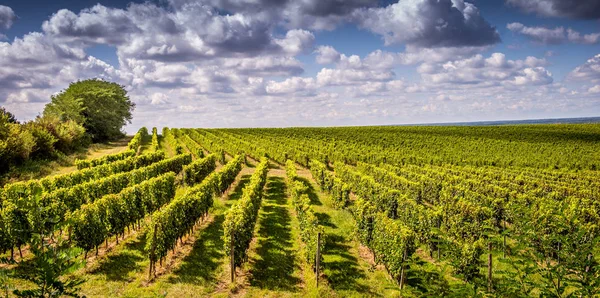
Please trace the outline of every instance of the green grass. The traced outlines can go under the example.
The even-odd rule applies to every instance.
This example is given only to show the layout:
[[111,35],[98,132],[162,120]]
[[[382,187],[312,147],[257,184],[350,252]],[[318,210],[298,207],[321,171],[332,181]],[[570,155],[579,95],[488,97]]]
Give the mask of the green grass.
[[298,293],[302,282],[301,277],[301,269],[298,262],[291,231],[291,218],[287,202],[285,180],[280,177],[269,176],[267,182],[265,192],[260,212],[256,235],[257,242],[254,251],[250,256],[249,277],[249,285],[260,290],[268,290],[270,295],[277,295],[280,291],[289,294]]
[[375,268],[359,255],[359,242],[354,240],[354,220],[348,211],[335,209],[329,197],[321,192],[312,181],[304,179],[305,184],[309,185],[309,197],[313,205],[313,209],[318,217],[320,222],[325,227],[326,241],[323,253],[324,263],[323,261],[324,273],[331,289],[340,297],[371,297],[375,296],[384,297],[399,297],[400,293],[398,286],[389,279],[386,272]]

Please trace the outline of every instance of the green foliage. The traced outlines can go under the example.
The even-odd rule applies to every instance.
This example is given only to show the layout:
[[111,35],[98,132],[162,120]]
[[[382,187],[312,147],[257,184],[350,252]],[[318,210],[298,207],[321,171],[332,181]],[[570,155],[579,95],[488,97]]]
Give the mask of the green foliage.
[[149,165],[157,161],[164,159],[164,152],[156,152],[134,157],[132,157],[119,161],[65,174],[42,178],[42,179],[23,182],[18,182],[5,185],[0,193],[0,203],[9,200],[14,201],[24,197],[31,197],[38,189],[46,192],[50,192],[84,183],[91,180],[98,179],[115,174],[128,171]]
[[309,163],[310,170],[313,177],[317,182],[321,188],[323,190],[331,194],[332,199],[334,204],[336,208],[344,208],[349,205],[350,199],[350,186],[346,183],[332,174],[323,163],[312,159]]
[[142,144],[144,138],[148,135],[148,131],[146,127],[141,127],[138,131],[130,141],[128,144],[129,150],[133,150],[137,153]]
[[190,164],[183,167],[184,180],[187,185],[192,185],[201,181],[216,168],[216,155],[212,154],[202,159],[198,159]]
[[44,127],[40,126],[33,122],[26,123],[26,129],[31,132],[33,136],[35,141],[35,145],[32,151],[31,156],[33,158],[40,158],[49,157],[53,156],[54,152],[54,145],[58,140],[48,131]]
[[22,124],[17,123],[10,113],[3,109],[0,114],[0,173],[5,173],[13,166],[18,165],[29,159],[53,158],[57,155],[58,151],[65,153],[72,151],[77,148],[87,144],[87,140],[84,134],[84,128],[71,121],[60,122],[57,118],[49,117],[38,117],[33,121]]
[[358,237],[366,246],[370,248],[375,256],[376,261],[383,264],[391,275],[399,281],[402,268],[408,264],[411,257],[416,249],[416,235],[412,229],[400,222],[389,218],[385,215],[376,211],[376,208],[370,203],[362,199],[357,199],[357,211],[355,215],[357,226]]
[[64,277],[84,266],[82,261],[76,259],[80,251],[79,249],[69,247],[61,240],[55,243],[51,243],[38,234],[34,234],[34,236],[29,247],[33,254],[33,260],[30,264],[23,265],[27,268],[21,268],[20,273],[15,274],[17,277],[28,281],[34,285],[34,288],[23,290],[14,290],[13,294],[18,297],[81,297],[78,293],[79,287],[83,282],[82,278]]
[[122,127],[132,119],[132,112],[135,106],[130,100],[124,87],[117,84],[96,79],[90,79],[71,83],[68,88],[53,96],[50,103],[46,105],[44,112],[44,116],[52,116],[57,117],[62,120],[72,120],[83,126],[94,142],[99,142],[117,139],[124,135],[121,131]]
[[160,150],[160,145],[158,139],[158,134],[157,129],[158,128],[154,127],[152,129],[152,139],[151,148],[156,151]]
[[233,248],[234,251],[234,264],[238,267],[248,260],[247,251],[252,240],[257,219],[262,199],[264,184],[265,186],[268,170],[268,158],[262,158],[251,178],[249,183],[243,188],[242,198],[234,203],[225,215],[225,220],[223,224],[223,239],[226,253],[228,256]]
[[[213,204],[213,196],[220,194],[219,189],[215,186],[224,183],[231,184],[241,170],[241,156],[238,156],[231,161],[217,172],[214,172],[209,175],[199,184],[191,188],[181,197],[177,198],[161,209],[153,214],[147,235],[146,250],[152,264],[166,256],[167,252],[175,247],[177,241],[190,231],[200,218],[206,215]],[[214,163],[214,157],[212,157]]]
[[600,139],[600,124],[553,124],[549,125],[466,126],[388,126],[315,128],[251,129],[243,129],[197,130],[203,134],[228,135],[227,139],[238,136],[245,136],[238,142],[247,142],[254,150],[245,150],[250,154],[261,151],[268,152],[270,157],[281,163],[285,163],[286,157],[306,166],[306,157],[320,161],[326,160],[355,164],[360,161],[372,164],[386,163],[396,165],[412,164],[423,165],[431,164],[438,165],[450,164],[455,165],[518,167],[529,167],[541,169],[600,169],[600,152],[595,148]]
[[[286,174],[287,178],[293,205],[299,222],[301,239],[305,246],[305,260],[314,267],[316,267],[316,255],[318,243],[318,235],[321,234],[320,251],[323,252],[325,247],[326,239],[323,227],[319,224],[318,219],[312,210],[307,192],[308,192],[308,187],[302,182],[298,178],[294,161],[288,160],[286,163]],[[321,254],[320,264],[323,264],[323,254]]]
[[66,153],[73,151],[80,147],[87,146],[90,142],[89,138],[85,133],[85,128],[76,122],[71,120],[61,121],[58,118],[49,116],[37,117],[34,123],[36,126],[41,127],[50,133],[56,140],[54,144],[54,148],[59,151]]
[[203,149],[197,142],[190,138],[190,136],[186,134],[182,134],[179,139],[185,144],[192,154],[198,158],[203,158],[204,156],[204,151]]
[[176,154],[180,154],[183,152],[183,148],[176,137],[176,132],[173,131],[166,127],[163,127],[162,135],[165,140]]
[[223,169],[219,172],[222,174],[213,179],[211,183],[215,193],[220,195],[224,193],[234,181],[237,175],[242,169],[243,165],[244,155],[237,155],[228,163],[224,165]]
[[[11,188],[11,194],[15,197],[9,197],[3,203],[3,217],[5,224],[0,235],[7,235],[6,243],[0,244],[0,246],[10,248],[28,243],[31,236],[32,230],[42,231],[48,234],[63,225],[70,212],[77,211],[83,204],[89,204],[106,195],[118,193],[128,187],[136,185],[144,181],[168,172],[180,173],[184,165],[191,163],[191,155],[181,155],[154,163],[148,166],[139,168],[132,171],[120,173],[76,185],[70,188],[61,188],[51,192],[41,192],[41,184],[21,185],[23,189]],[[43,218],[48,219],[42,227],[34,217],[37,213]],[[93,237],[102,236],[95,233]],[[90,221],[94,219],[91,213]],[[87,209],[85,212],[92,212]],[[158,156],[162,158],[163,154]]]
[[0,119],[4,119],[2,121],[6,122],[7,123],[18,124],[18,122],[14,114],[7,110],[3,107],[0,107]]
[[69,224],[72,228],[72,239],[77,246],[89,251],[95,248],[110,236],[122,234],[128,226],[135,224],[146,216],[172,200],[175,195],[175,174],[171,172],[160,176],[146,180],[136,185],[123,189],[120,193],[107,195],[98,200],[84,205],[69,216]]
[[80,170],[87,168],[96,167],[96,166],[111,163],[115,161],[123,160],[133,156],[137,153],[133,150],[127,150],[122,152],[113,154],[106,155],[99,158],[88,160],[76,160],[75,163],[76,167]]

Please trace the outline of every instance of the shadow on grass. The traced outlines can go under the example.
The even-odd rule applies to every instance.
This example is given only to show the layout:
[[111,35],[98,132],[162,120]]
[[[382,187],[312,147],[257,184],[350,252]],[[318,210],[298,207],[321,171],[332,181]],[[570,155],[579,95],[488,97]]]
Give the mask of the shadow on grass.
[[[224,244],[222,239],[223,231],[224,214],[218,214],[211,223],[202,230],[199,237],[195,242],[191,252],[183,259],[181,265],[173,272],[173,276],[167,280],[171,283],[176,283],[180,282],[194,284],[205,282],[210,283],[216,282],[218,277],[216,272],[225,256],[223,248]],[[240,199],[245,186],[250,180],[251,175],[243,175],[237,185],[229,195],[229,202]]]
[[425,268],[426,262],[416,258],[407,270],[407,284],[414,288],[423,295],[434,297],[440,297],[449,295],[450,291],[450,286],[447,280],[438,272]]
[[359,266],[357,258],[349,253],[351,247],[347,244],[350,240],[340,235],[332,234],[328,234],[324,249],[324,266],[328,281],[333,289],[338,290],[351,290],[371,296],[377,294],[370,292],[369,286],[359,283],[359,280],[366,277]]
[[244,175],[240,177],[240,180],[234,189],[230,192],[228,197],[228,201],[234,201],[240,199],[242,195],[243,191],[243,189],[246,185],[250,181],[251,175]]
[[124,281],[129,279],[127,277],[130,272],[137,270],[141,270],[145,267],[140,263],[144,260],[145,253],[144,249],[146,242],[146,238],[145,234],[140,234],[134,241],[126,243],[124,247],[119,250],[116,254],[111,254],[99,262],[101,262],[100,266],[94,269],[90,273],[92,274],[105,275],[109,281]]
[[257,237],[259,237],[256,252],[258,256],[250,271],[251,275],[250,284],[262,289],[275,290],[297,291],[300,279],[293,276],[296,265],[294,251],[292,250],[293,244],[291,234],[291,218],[286,207],[285,184],[283,178],[277,177],[269,177],[266,187],[266,192],[263,202],[263,206],[260,216],[260,226]]
[[173,283],[184,282],[182,283],[196,284],[204,282],[212,283],[216,282],[218,277],[216,272],[225,256],[223,248],[224,244],[222,239],[224,215],[219,213],[214,219],[201,233],[200,237],[195,242],[191,252],[182,260],[182,264],[173,272],[173,276],[169,278],[168,282]]
[[313,186],[308,179],[298,176],[298,180],[303,182],[308,188],[306,193],[308,196],[310,200],[311,205],[321,206],[323,204],[322,203],[319,198],[316,191]]
[[315,212],[315,216],[317,217],[319,225],[326,226],[324,227],[329,227],[333,229],[337,228],[337,227],[331,220],[331,216],[328,214],[319,212]]

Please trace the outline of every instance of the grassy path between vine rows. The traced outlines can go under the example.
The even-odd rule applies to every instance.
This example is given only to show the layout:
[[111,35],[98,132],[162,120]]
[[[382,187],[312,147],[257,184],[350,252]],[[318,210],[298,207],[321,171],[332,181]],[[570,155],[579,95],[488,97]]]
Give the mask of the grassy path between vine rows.
[[298,168],[298,174],[305,184],[309,185],[309,197],[315,214],[325,229],[326,240],[323,255],[323,262],[324,274],[331,289],[340,297],[400,297],[400,292],[397,285],[391,281],[384,269],[379,266],[375,267],[369,258],[371,258],[354,238],[354,220],[348,211],[334,208],[329,197],[320,190],[307,169]]
[[255,238],[251,246],[249,253],[248,273],[247,282],[250,287],[247,290],[247,296],[257,297],[274,296],[287,296],[301,293],[304,287],[302,277],[302,270],[300,266],[298,253],[299,249],[298,243],[299,231],[291,226],[292,220],[286,190],[285,179],[280,176],[268,175],[264,196],[255,233]]

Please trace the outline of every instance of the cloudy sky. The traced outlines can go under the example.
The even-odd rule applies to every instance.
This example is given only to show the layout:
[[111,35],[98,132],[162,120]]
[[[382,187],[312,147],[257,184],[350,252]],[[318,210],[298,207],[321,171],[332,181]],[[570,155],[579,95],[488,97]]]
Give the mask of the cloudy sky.
[[133,122],[127,129],[130,133],[141,126],[208,127],[362,125],[595,116],[600,116],[600,0],[318,0],[177,0],[139,1],[93,0],[45,1],[3,0],[0,5],[0,104],[16,114],[20,120],[32,119],[39,114],[52,95],[76,80],[98,77],[123,84],[137,105]]

